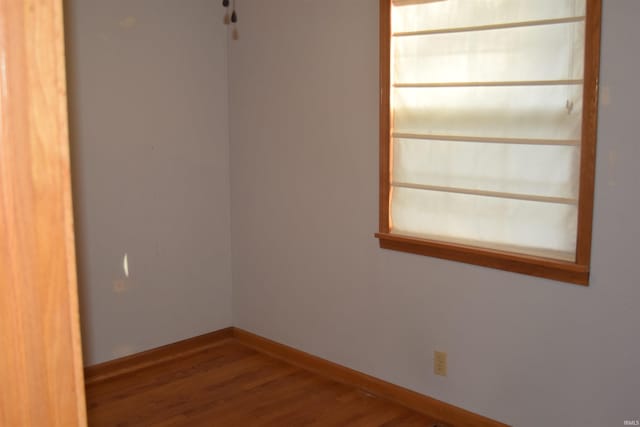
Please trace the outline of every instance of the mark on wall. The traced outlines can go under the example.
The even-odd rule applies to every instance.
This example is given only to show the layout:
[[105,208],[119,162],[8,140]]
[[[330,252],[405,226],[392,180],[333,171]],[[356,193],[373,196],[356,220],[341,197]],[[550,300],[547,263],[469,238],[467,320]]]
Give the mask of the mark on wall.
[[118,294],[126,292],[131,285],[129,278],[130,277],[128,254],[124,253],[122,262],[122,266],[124,275],[124,278],[117,279],[113,281],[113,291]]
[[125,292],[127,288],[127,285],[124,279],[118,279],[113,281],[113,289],[114,293],[118,293],[117,294]]
[[123,269],[125,276],[125,277],[129,277],[129,272],[128,259],[128,255],[129,254],[125,253],[123,259]]
[[124,18],[119,21],[119,26],[123,28],[128,29],[132,28],[136,25],[137,21],[135,17],[129,16]]

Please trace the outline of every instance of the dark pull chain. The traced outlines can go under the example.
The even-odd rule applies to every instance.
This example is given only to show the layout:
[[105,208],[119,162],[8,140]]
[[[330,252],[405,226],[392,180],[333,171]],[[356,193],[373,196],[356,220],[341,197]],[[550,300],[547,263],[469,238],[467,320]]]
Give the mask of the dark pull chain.
[[[238,17],[236,11],[235,4],[235,0],[233,0],[232,11],[230,17],[228,11],[225,13],[224,22],[225,25],[233,24],[232,37],[234,40],[238,40],[239,36],[238,30],[236,25],[238,21]],[[223,7],[228,8],[230,4],[230,0],[222,0]]]

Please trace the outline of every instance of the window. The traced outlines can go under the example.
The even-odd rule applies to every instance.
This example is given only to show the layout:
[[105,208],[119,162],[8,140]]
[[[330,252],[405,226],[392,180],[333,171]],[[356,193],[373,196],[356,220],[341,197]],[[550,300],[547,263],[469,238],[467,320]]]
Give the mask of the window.
[[381,48],[380,181],[380,247],[454,260],[580,284],[588,284],[592,222],[601,7],[601,0],[381,0]]

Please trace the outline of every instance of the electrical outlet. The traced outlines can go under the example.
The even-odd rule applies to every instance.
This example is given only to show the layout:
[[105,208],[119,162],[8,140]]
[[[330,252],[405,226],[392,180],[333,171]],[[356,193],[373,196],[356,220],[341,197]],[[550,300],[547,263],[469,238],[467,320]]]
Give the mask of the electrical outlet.
[[442,376],[447,376],[447,353],[439,351],[434,351],[434,374]]

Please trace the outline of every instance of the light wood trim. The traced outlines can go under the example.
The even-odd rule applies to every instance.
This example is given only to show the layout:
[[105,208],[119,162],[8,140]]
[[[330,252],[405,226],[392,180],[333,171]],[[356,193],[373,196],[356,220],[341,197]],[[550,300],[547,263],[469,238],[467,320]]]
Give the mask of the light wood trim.
[[391,186],[395,188],[400,188],[457,194],[505,199],[525,201],[530,201],[543,203],[562,204],[575,205],[578,200],[573,198],[546,196],[530,194],[523,194],[483,190],[479,189],[454,187],[441,186],[392,181]]
[[389,206],[391,192],[390,179],[392,175],[391,126],[391,115],[388,90],[389,84],[390,55],[391,32],[390,25],[390,13],[392,0],[380,0],[380,91],[381,95],[380,108],[380,186],[379,231],[375,236],[380,239],[381,248],[435,257],[478,265],[582,285],[588,285],[590,274],[590,259],[592,232],[594,194],[598,102],[598,84],[600,53],[600,41],[602,10],[601,0],[587,0],[584,89],[584,105],[582,131],[580,186],[578,205],[578,235],[576,249],[576,262],[572,263],[486,249],[405,236],[391,234],[392,223]]
[[397,6],[403,6],[420,4],[437,2],[442,1],[447,1],[445,0],[392,0],[394,5]]
[[529,86],[533,87],[540,86],[553,86],[576,85],[583,85],[583,79],[562,79],[564,80],[510,81],[488,81],[466,82],[433,82],[429,83],[421,82],[397,83],[392,84],[394,88],[456,88],[479,87],[496,87]]
[[0,379],[0,426],[51,426],[70,427],[86,425],[86,418],[75,267],[75,256],[70,184],[62,8],[61,0],[0,0],[0,227]]
[[585,16],[570,16],[566,18],[550,19],[542,19],[534,21],[508,22],[503,24],[475,25],[471,27],[446,28],[435,30],[405,31],[397,33],[393,33],[393,37],[402,37],[429,36],[439,34],[445,34],[464,33],[485,31],[498,30],[504,30],[513,28],[532,27],[538,27],[544,25],[568,24],[585,21]]
[[135,372],[147,368],[185,357],[217,345],[233,337],[233,328],[229,327],[223,329],[138,353],[99,364],[91,366],[85,368],[86,385],[91,385]]
[[566,282],[587,286],[589,275],[588,267],[570,262],[558,261],[551,259],[481,248],[477,247],[392,234],[376,233],[381,248],[394,250],[472,264]]
[[391,83],[390,57],[391,53],[391,2],[388,0],[380,0],[380,37],[379,41],[380,45],[380,68],[379,73],[380,87],[379,136],[379,149],[380,153],[379,164],[379,230],[386,233],[390,232],[390,226],[389,221],[390,213],[389,209],[390,182],[392,162],[391,143],[390,91]]
[[587,0],[586,45],[585,51],[584,80],[582,138],[579,200],[578,235],[576,257],[577,263],[586,266],[590,266],[595,179],[596,144],[597,134],[599,75],[600,67],[600,51],[602,8],[601,0]]
[[256,350],[323,376],[328,377],[336,381],[356,387],[381,398],[387,399],[439,420],[456,426],[475,427],[503,427],[507,425],[418,393],[337,364],[265,338],[239,328],[234,328],[234,337],[240,342]]
[[483,31],[507,29],[542,26],[581,22],[585,20],[585,16],[574,16],[564,18],[529,21],[514,22],[464,27],[414,31],[392,33],[393,37],[408,37],[458,33],[465,32],[479,32]]
[[461,142],[483,143],[500,144],[529,145],[573,146],[578,146],[581,140],[569,139],[544,139],[522,138],[485,137],[449,135],[422,134],[394,132],[392,136],[395,139],[433,140],[436,141]]

